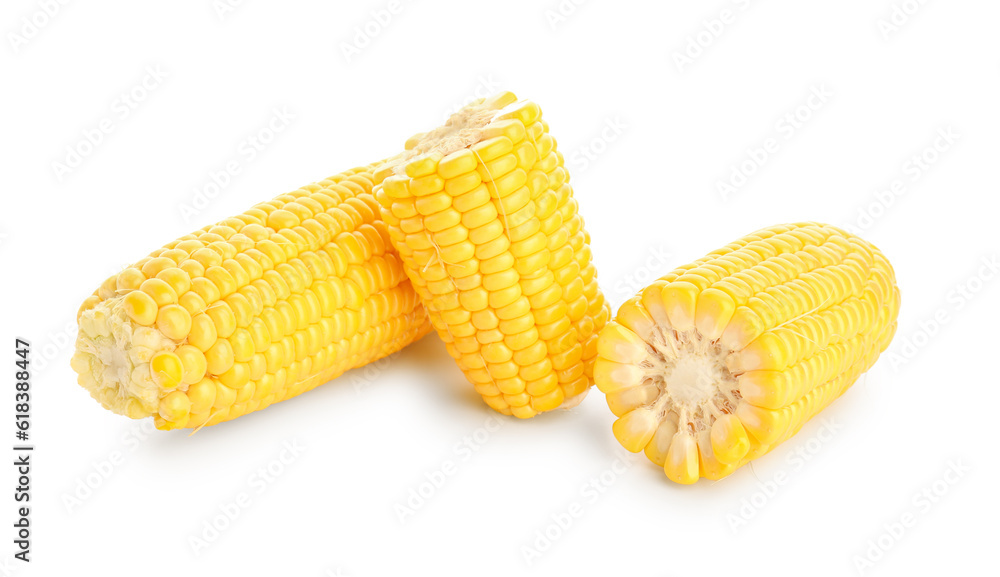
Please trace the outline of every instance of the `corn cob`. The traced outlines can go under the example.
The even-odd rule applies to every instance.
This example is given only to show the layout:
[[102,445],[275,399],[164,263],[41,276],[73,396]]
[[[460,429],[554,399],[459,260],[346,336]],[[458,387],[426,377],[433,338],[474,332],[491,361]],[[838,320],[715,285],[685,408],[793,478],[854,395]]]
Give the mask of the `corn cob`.
[[597,334],[611,314],[598,286],[588,241],[561,155],[536,103],[518,101],[512,93],[502,93],[463,108],[438,129],[409,139],[404,153],[375,174],[377,198],[393,245],[401,256],[405,270],[449,352],[488,405],[499,412],[524,418],[579,402],[591,386]]
[[194,428],[226,421],[305,392],[347,370],[393,353],[431,330],[425,314],[391,247],[372,192],[371,166],[349,171],[259,204],[239,215],[179,238],[106,280],[82,305],[78,314],[79,332],[72,364],[80,382],[105,408],[132,418],[153,417],[160,429]]
[[833,226],[811,223],[777,226],[757,231],[659,279],[622,305],[616,316],[600,333],[594,379],[616,417],[612,432],[627,450],[644,453],[676,483],[693,483],[700,477],[720,479],[794,435],[805,423],[848,389],[876,360],[894,336],[900,300],[892,268],[878,248]]

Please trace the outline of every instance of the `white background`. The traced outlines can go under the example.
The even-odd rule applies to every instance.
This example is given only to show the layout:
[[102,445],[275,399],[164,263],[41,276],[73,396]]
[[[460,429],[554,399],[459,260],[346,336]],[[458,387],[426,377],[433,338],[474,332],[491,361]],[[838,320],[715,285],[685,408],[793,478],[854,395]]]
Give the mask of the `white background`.
[[[839,575],[879,575],[982,574],[995,563],[997,498],[996,361],[999,280],[985,263],[1000,253],[996,217],[1000,60],[996,2],[916,0],[650,2],[564,1],[536,2],[400,1],[388,24],[376,26],[372,13],[389,9],[388,0],[349,3],[247,1],[220,15],[217,2],[69,2],[48,19],[37,0],[8,0],[2,8],[0,191],[4,368],[0,440],[13,443],[13,338],[27,337],[34,347],[31,567],[12,559],[13,467],[1,472],[6,570],[16,575],[359,575],[446,574]],[[567,159],[605,293],[615,307],[650,280],[762,226],[814,219],[859,228],[895,265],[903,302],[898,334],[888,352],[850,391],[785,445],[721,482],[676,486],[641,455],[624,454],[610,432],[613,417],[596,389],[579,408],[526,421],[493,418],[432,334],[376,370],[356,370],[308,394],[193,435],[159,432],[101,409],[78,385],[69,366],[77,306],[105,277],[173,238],[314,180],[397,152],[410,134],[433,127],[462,102],[500,87],[540,103]],[[190,543],[243,492],[251,501],[209,546],[196,553]],[[240,173],[193,217],[182,212],[230,160],[239,162]],[[251,159],[245,146],[284,106],[295,118]],[[305,448],[262,489],[258,471],[280,456],[285,442]],[[69,173],[59,169],[71,147],[89,152]],[[728,195],[719,192],[736,170],[753,173]],[[84,135],[102,124],[112,129],[89,151]],[[429,496],[401,518],[400,509],[419,489]],[[774,140],[760,168],[751,161],[770,137]],[[348,59],[345,44],[366,44]],[[123,108],[122,93],[139,96]]]

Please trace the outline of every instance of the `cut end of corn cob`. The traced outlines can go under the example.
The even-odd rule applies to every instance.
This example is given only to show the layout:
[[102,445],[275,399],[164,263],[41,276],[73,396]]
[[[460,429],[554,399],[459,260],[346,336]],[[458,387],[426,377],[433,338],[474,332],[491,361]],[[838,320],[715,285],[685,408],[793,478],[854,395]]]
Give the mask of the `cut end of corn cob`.
[[470,104],[451,117],[444,126],[412,137],[406,144],[406,151],[375,173],[376,192],[393,246],[400,253],[406,272],[448,350],[490,408],[522,418],[579,403],[590,388],[598,333],[611,314],[598,286],[589,245],[564,163],[537,105],[506,92]]
[[390,162],[393,171],[400,175],[405,169],[408,162],[423,156],[433,157],[438,156],[443,157],[472,146],[486,139],[487,127],[508,109],[515,110],[521,104],[513,93],[503,92],[486,99],[474,101],[456,112],[441,126],[429,132],[416,134],[406,142],[404,154]]
[[891,266],[876,247],[835,227],[812,222],[770,227],[747,236],[659,279],[625,304],[600,334],[594,380],[618,419],[612,430],[622,445],[632,452],[642,451],[676,483],[693,483],[701,477],[718,480],[792,436],[810,419],[850,387],[888,345],[895,331],[900,298]]
[[387,355],[428,333],[431,327],[396,254],[390,249],[387,230],[378,217],[378,205],[372,196],[371,166],[349,171],[259,204],[244,213],[175,240],[107,280],[81,307],[78,316],[80,329],[72,362],[79,381],[106,409],[134,418],[153,416],[158,429],[194,428],[226,421],[304,392],[348,370]]
[[[176,389],[182,376],[177,369],[183,370],[180,363],[174,361],[177,344],[154,328],[137,325],[128,318],[123,297],[100,302],[80,315],[77,349],[71,361],[72,366],[79,376],[78,382],[106,407],[116,413],[139,419],[156,414],[161,399]],[[156,362],[157,373],[153,367],[154,357]]]

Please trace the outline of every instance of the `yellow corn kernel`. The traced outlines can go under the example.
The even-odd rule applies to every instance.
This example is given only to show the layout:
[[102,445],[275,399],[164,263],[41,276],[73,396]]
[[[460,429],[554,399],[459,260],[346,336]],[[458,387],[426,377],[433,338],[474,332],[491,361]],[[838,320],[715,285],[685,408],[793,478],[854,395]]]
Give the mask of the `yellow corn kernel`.
[[205,312],[212,320],[216,328],[216,333],[219,338],[227,338],[232,335],[236,328],[236,317],[231,308],[224,302],[218,302],[207,308]]
[[154,278],[159,272],[168,268],[176,266],[175,262],[169,258],[160,256],[149,259],[142,265],[141,270],[142,274],[148,279]]
[[197,292],[189,291],[180,296],[178,299],[178,303],[187,310],[190,315],[195,315],[202,312],[207,308],[207,304],[201,296]]
[[218,335],[215,323],[209,315],[202,313],[193,316],[190,330],[188,336],[188,343],[196,347],[203,352],[208,350],[215,342],[218,337]]
[[255,348],[251,334],[248,330],[241,328],[235,331],[228,339],[233,351],[234,360],[237,362],[245,362],[250,360],[253,356],[255,352]]
[[644,448],[644,452],[649,460],[661,467],[665,465],[668,453],[677,430],[676,424],[668,419],[664,419],[659,424],[653,436]]
[[150,326],[156,321],[158,313],[158,306],[152,296],[146,292],[138,290],[134,290],[123,297],[124,310],[130,319],[137,324],[145,326]]
[[190,277],[188,273],[181,269],[175,266],[171,266],[160,271],[156,274],[155,278],[162,280],[171,286],[171,287],[177,295],[182,295],[190,289]]
[[629,412],[617,420],[613,426],[614,435],[625,448],[631,452],[638,452],[644,449],[653,436],[659,424],[659,417],[650,409],[638,409]]
[[183,366],[178,356],[170,352],[161,352],[153,356],[149,365],[153,381],[164,389],[174,389],[181,383],[183,376]]
[[249,382],[249,366],[245,363],[233,363],[229,369],[218,375],[220,383],[234,390],[239,390]]
[[694,437],[685,431],[678,431],[674,436],[667,451],[663,467],[666,474],[672,481],[683,484],[690,484],[696,482],[699,477],[698,450]]
[[235,363],[235,358],[231,343],[225,339],[218,339],[205,353],[208,374],[219,375],[228,370]]
[[203,352],[196,347],[189,345],[181,345],[174,352],[180,360],[183,368],[182,382],[189,384],[197,383],[204,378],[207,370],[207,361]]
[[140,290],[149,295],[155,302],[159,306],[165,306],[177,302],[177,294],[171,286],[163,280],[155,278],[151,278],[144,281],[140,286]]
[[676,483],[693,483],[700,477],[719,479],[780,444],[840,395],[874,363],[894,335],[900,300],[892,268],[877,248],[833,226],[815,223],[774,226],[750,235],[664,276],[621,307],[615,319],[600,331],[593,377],[618,420],[612,430],[629,451],[641,450]]
[[711,445],[715,456],[720,462],[728,464],[736,464],[746,455],[750,447],[750,442],[745,429],[737,416],[732,414],[727,414],[715,420],[711,428]]
[[213,282],[203,276],[193,278],[191,282],[191,290],[200,296],[205,302],[210,304],[218,301],[221,297],[219,290]]
[[120,293],[137,290],[146,279],[145,275],[136,267],[128,267],[119,273],[116,279],[116,291]]
[[180,391],[174,391],[166,396],[159,402],[158,413],[163,419],[174,422],[179,421],[188,415],[191,407],[191,403],[187,395]]
[[215,400],[216,388],[212,380],[208,378],[203,378],[189,387],[187,393],[190,403],[189,411],[193,414],[205,414],[211,409]]
[[711,439],[711,432],[708,430],[701,430],[696,435],[696,441],[698,449],[699,465],[699,476],[712,480],[717,480],[729,475],[737,468],[734,464],[726,463],[719,460],[715,454]]
[[176,304],[171,304],[160,308],[157,315],[156,322],[156,327],[162,334],[168,338],[179,341],[185,339],[189,333],[191,328],[191,317],[187,310]]

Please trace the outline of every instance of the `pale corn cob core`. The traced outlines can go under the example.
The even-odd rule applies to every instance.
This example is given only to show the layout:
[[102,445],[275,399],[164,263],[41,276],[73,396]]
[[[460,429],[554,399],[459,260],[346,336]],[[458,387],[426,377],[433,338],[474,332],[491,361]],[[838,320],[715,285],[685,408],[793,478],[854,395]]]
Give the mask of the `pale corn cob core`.
[[461,109],[443,126],[408,140],[405,152],[376,173],[376,193],[393,245],[400,254],[405,269],[448,351],[489,406],[500,412],[522,418],[580,402],[591,386],[597,334],[611,314],[598,286],[589,244],[563,161],[537,105],[504,92]]
[[78,317],[80,328],[72,364],[79,381],[106,409],[134,418],[154,416],[157,428],[193,428],[223,422],[302,393],[346,371],[392,353],[430,331],[426,315],[389,243],[387,230],[378,217],[378,206],[372,195],[372,166],[355,169],[259,204],[244,213],[175,240],[107,280],[81,307]]
[[625,448],[633,452],[642,451],[675,482],[692,484],[700,477],[718,479],[783,442],[854,383],[888,345],[895,331],[900,299],[892,268],[878,248],[829,224],[801,223],[767,228],[747,236],[659,279],[627,302],[600,334],[594,380],[617,417],[612,431]]

